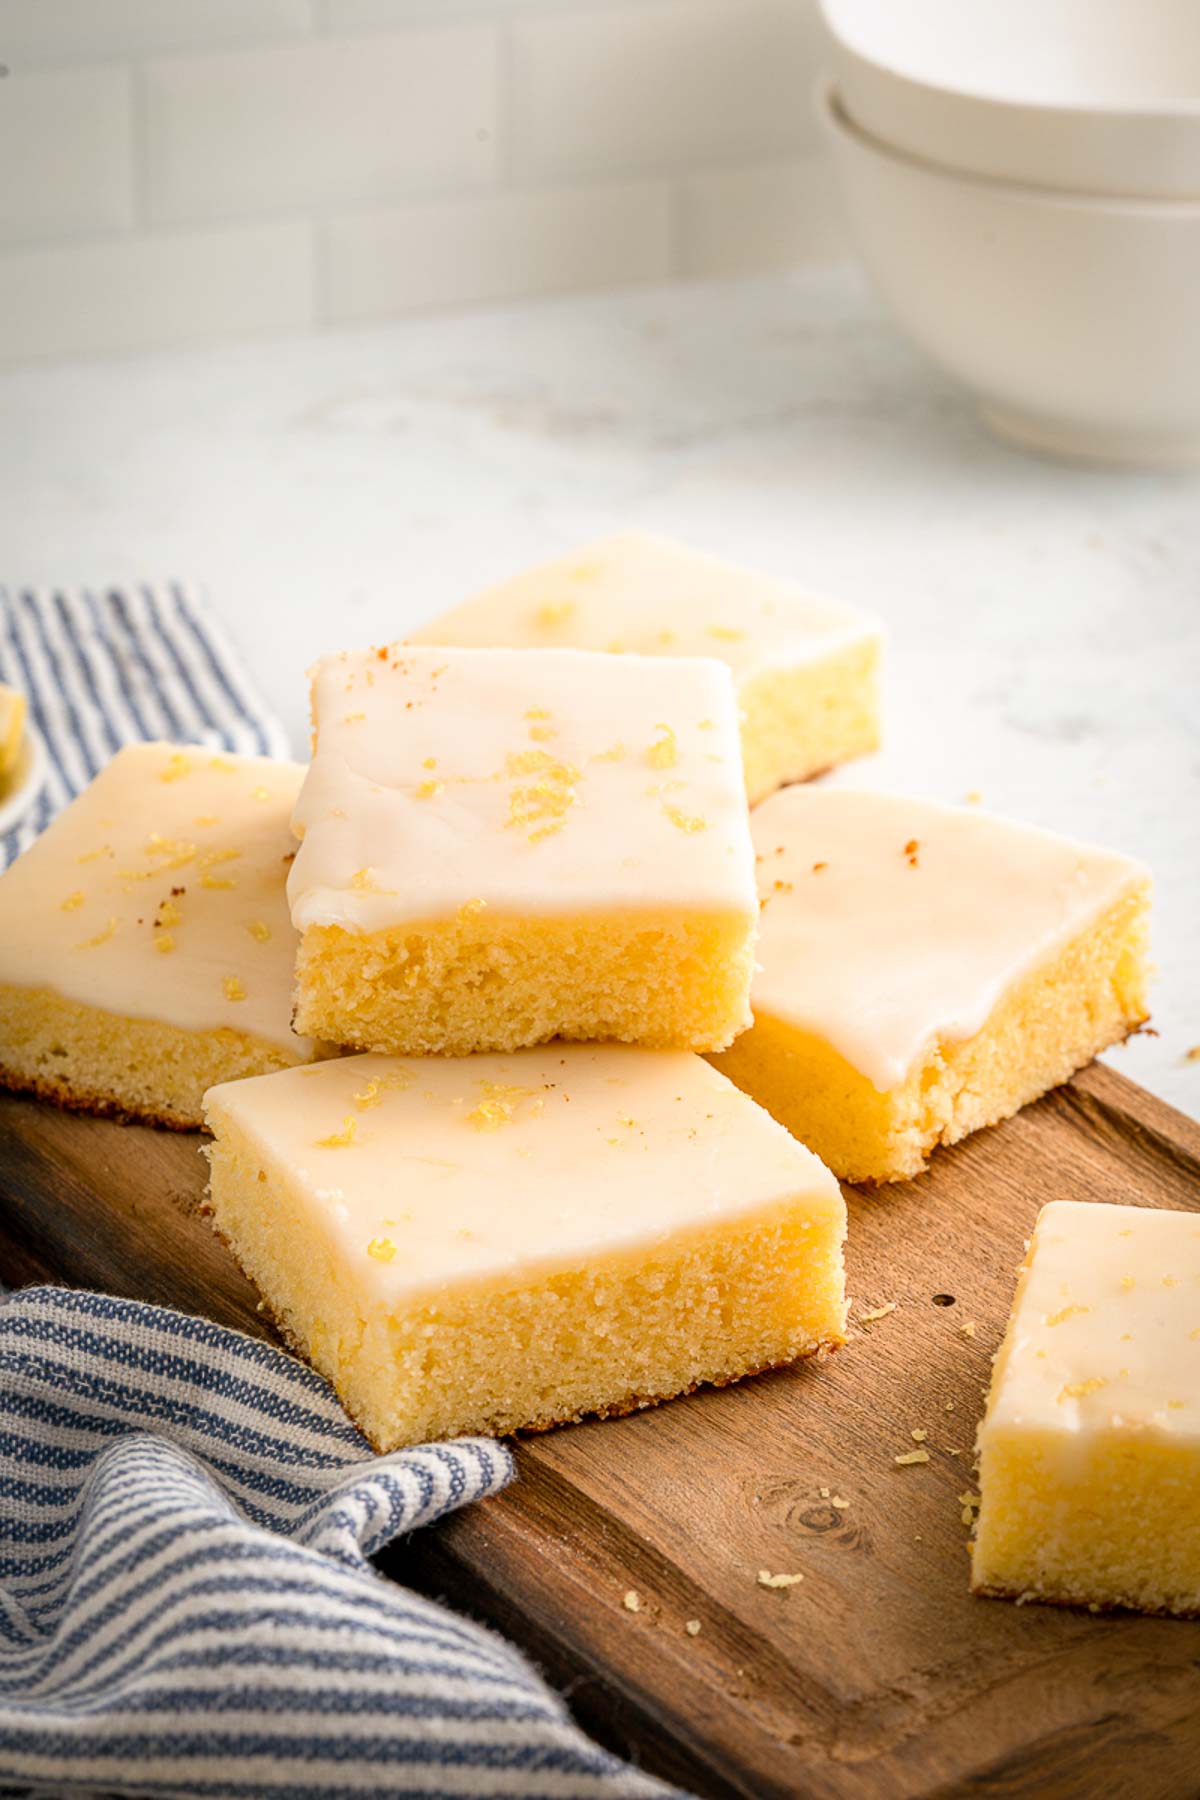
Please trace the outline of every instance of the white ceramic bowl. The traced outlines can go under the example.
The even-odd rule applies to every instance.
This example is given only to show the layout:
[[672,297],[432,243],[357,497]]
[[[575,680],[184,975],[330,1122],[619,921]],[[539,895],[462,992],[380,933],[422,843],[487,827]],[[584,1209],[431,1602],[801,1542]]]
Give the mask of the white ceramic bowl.
[[894,154],[849,124],[827,82],[818,93],[819,110],[832,143],[855,240],[875,285],[909,335],[936,363],[975,393],[985,419],[1002,435],[1055,454],[1120,462],[1173,464],[1200,460],[1200,203],[1106,201],[971,178]]
[[900,151],[970,173],[1053,188],[1106,195],[1200,198],[1200,3],[1196,0],[821,0],[839,93],[848,117],[869,134]]
[[46,772],[45,753],[40,739],[30,726],[26,726],[13,773],[8,781],[0,785],[0,836],[22,821],[40,793],[45,781]]

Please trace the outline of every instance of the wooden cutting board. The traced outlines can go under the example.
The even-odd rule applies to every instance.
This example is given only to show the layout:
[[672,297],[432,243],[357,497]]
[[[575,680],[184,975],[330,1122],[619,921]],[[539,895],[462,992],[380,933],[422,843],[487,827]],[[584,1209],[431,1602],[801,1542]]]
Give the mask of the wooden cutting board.
[[[506,1492],[418,1535],[388,1559],[389,1572],[494,1624],[524,1644],[567,1691],[580,1722],[615,1748],[705,1796],[901,1797],[962,1795],[1193,1796],[1200,1790],[1200,1624],[1013,1605],[970,1598],[960,1495],[970,1489],[972,1439],[1024,1243],[1042,1202],[1062,1197],[1200,1209],[1200,1128],[1114,1073],[1097,1067],[1003,1126],[938,1155],[929,1176],[873,1196],[849,1190],[852,1320],[894,1301],[895,1311],[855,1327],[837,1356],[621,1419],[562,1429],[519,1445],[520,1480]],[[0,1097],[0,1279],[57,1279],[181,1307],[267,1337],[254,1292],[196,1212],[205,1174],[196,1139],[74,1117],[8,1096]],[[804,1574],[803,1583],[774,1591],[757,1583],[758,1570]],[[897,1466],[923,1429],[929,1463]]]

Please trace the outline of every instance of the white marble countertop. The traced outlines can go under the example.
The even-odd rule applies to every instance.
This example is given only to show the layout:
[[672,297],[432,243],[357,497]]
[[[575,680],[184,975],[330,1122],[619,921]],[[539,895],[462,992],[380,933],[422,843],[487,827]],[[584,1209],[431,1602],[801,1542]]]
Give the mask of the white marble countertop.
[[886,750],[838,778],[953,800],[977,789],[989,807],[1144,856],[1158,876],[1156,1028],[1112,1054],[1113,1063],[1184,1110],[1200,1111],[1200,986],[1200,476],[1083,470],[1027,458],[984,437],[965,403],[901,343],[850,271],[538,303],[491,312],[424,318],[362,332],[16,372],[0,377],[0,580],[36,583],[181,578],[204,586],[300,749],[305,739],[305,665],[321,650],[393,637],[485,582],[627,522],[663,530],[875,608],[890,627]]

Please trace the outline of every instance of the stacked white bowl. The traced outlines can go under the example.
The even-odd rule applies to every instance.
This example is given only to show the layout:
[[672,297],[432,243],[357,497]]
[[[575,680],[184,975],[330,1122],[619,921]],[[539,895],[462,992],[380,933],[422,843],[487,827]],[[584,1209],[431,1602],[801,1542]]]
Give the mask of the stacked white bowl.
[[1182,463],[1200,460],[1200,0],[821,0],[832,47],[833,76],[823,79],[817,101],[838,165],[853,234],[872,279],[902,325],[931,358],[973,392],[988,423],[1004,436],[1041,451],[1108,461]]

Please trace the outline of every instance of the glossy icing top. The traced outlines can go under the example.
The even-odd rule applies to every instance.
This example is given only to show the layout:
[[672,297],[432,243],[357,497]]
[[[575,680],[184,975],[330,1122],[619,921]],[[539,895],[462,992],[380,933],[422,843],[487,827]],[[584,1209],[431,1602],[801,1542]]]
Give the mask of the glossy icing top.
[[992,1434],[1015,1428],[1048,1431],[1081,1443],[1097,1432],[1138,1433],[1169,1439],[1200,1439],[1200,1216],[1193,1213],[1093,1202],[1057,1201],[1042,1209],[1019,1285],[1008,1332],[996,1365],[981,1444]]
[[0,982],[50,989],[64,998],[117,1014],[199,1031],[228,1027],[306,1055],[313,1046],[290,1031],[296,935],[288,917],[284,878],[295,847],[288,821],[304,772],[298,764],[157,743],[126,747],[0,878]]
[[1145,869],[1131,859],[979,812],[844,788],[807,785],[781,790],[752,814],[762,913],[752,1008],[825,1039],[882,1093],[901,1082],[940,1037],[963,1041],[979,1031],[1008,987],[1067,943],[1131,887],[1148,879]]
[[397,646],[323,659],[313,674],[316,751],[294,814],[301,843],[288,883],[296,926],[332,924],[359,931],[454,916],[463,906],[525,916],[631,909],[757,912],[735,701],[728,669],[715,660],[621,658],[576,651],[463,650]]
[[816,659],[848,643],[880,637],[879,622],[850,606],[809,596],[799,588],[646,532],[626,531],[535,568],[477,594],[414,632],[413,643],[535,648],[570,647],[601,651],[718,657],[743,678],[769,666],[789,666]]
[[504,1281],[546,1265],[593,1264],[608,1253],[660,1247],[674,1233],[703,1230],[796,1196],[816,1228],[845,1223],[838,1183],[816,1158],[697,1055],[620,1046],[556,1044],[505,1055],[421,1059],[363,1055],[213,1088],[205,1099],[214,1127],[247,1133],[266,1165],[285,1179],[367,1301],[393,1303],[400,1297],[464,1279]]

